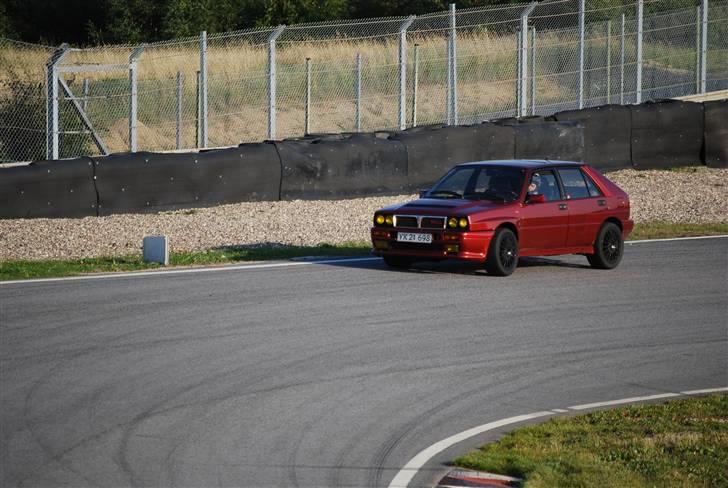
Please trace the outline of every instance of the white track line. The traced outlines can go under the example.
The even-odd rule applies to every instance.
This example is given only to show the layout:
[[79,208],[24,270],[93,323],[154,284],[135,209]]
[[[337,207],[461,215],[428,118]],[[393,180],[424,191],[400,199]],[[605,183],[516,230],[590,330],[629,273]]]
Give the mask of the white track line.
[[633,403],[658,399],[678,397],[682,395],[678,393],[666,393],[664,394],[659,394],[646,396],[634,397],[608,401],[577,405],[568,407],[568,409],[577,411],[602,407]]
[[[334,259],[314,261],[296,261],[277,263],[270,263],[239,265],[224,265],[213,267],[207,267],[131,272],[122,272],[110,274],[96,274],[80,276],[0,281],[0,285],[28,284],[97,279],[130,278],[151,276],[214,272],[272,268],[299,266],[305,265],[371,261],[381,259],[377,257],[365,257],[363,258],[356,258]],[[720,235],[716,236],[707,236],[661,239],[655,239],[635,241],[625,241],[626,244],[639,244],[643,243],[722,238],[728,238],[728,235]]]
[[26,284],[45,283],[68,281],[90,280],[95,279],[130,278],[163,275],[170,275],[213,272],[246,270],[300,266],[304,266],[318,264],[330,264],[359,262],[377,260],[382,259],[378,257],[366,257],[362,258],[351,258],[303,261],[296,261],[276,263],[270,263],[239,265],[225,265],[214,267],[174,269],[136,272],[123,272],[111,274],[104,274],[81,276],[19,280],[0,281],[0,285]]
[[511,417],[481,425],[451,436],[434,444],[420,452],[414,457],[398,472],[390,483],[388,488],[406,488],[410,482],[421,468],[433,457],[448,448],[473,436],[498,428],[512,424],[547,416],[554,415],[552,411],[539,412]]
[[703,236],[685,237],[673,238],[651,239],[641,240],[625,241],[625,244],[638,244],[656,242],[667,242],[689,240],[714,239],[719,238],[728,238],[728,235],[716,235],[712,236]]
[[681,394],[684,395],[697,395],[714,393],[723,392],[728,392],[728,387],[724,387],[720,388],[717,388],[697,390],[687,391],[682,391]]
[[464,431],[442,440],[426,448],[413,457],[395,476],[389,484],[389,488],[407,488],[422,467],[434,457],[454,445],[480,434],[502,427],[521,422],[574,411],[631,403],[635,403],[658,399],[682,397],[686,396],[722,392],[728,392],[728,387],[720,387],[707,389],[684,391],[677,393],[671,393],[634,397],[580,405],[563,408],[559,408],[511,417],[484,424]]

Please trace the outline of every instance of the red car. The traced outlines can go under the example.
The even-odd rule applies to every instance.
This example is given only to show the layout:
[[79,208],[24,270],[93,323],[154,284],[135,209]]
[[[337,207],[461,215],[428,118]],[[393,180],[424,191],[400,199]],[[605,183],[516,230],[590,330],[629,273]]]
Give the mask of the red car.
[[594,268],[613,269],[622,260],[624,239],[633,229],[628,195],[594,168],[582,163],[538,160],[467,162],[454,167],[430,189],[421,192],[418,200],[376,210],[371,234],[374,254],[382,257],[390,267],[406,267],[417,261],[452,259],[483,262],[489,274],[505,276],[515,272],[519,257],[570,254],[584,254]]

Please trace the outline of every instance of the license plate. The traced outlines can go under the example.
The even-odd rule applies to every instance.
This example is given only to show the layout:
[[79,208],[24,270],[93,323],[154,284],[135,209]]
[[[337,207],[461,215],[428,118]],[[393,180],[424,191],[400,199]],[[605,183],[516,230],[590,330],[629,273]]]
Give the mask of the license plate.
[[412,233],[398,232],[397,237],[397,242],[404,242],[426,244],[432,244],[432,234],[416,233]]

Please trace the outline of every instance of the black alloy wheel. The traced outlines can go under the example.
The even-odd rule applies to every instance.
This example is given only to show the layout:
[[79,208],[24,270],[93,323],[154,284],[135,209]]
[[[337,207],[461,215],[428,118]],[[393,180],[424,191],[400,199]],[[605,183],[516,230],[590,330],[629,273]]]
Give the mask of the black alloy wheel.
[[607,222],[601,227],[594,244],[594,253],[586,256],[591,266],[598,269],[612,269],[618,266],[623,256],[624,246],[622,231],[614,222]]
[[516,235],[509,228],[499,228],[496,232],[490,244],[486,261],[486,269],[488,273],[497,276],[509,276],[516,270],[518,263],[518,241]]

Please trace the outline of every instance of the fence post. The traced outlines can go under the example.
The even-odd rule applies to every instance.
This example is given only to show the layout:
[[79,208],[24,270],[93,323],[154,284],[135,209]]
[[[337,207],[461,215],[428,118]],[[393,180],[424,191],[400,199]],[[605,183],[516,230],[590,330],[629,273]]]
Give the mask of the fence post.
[[362,58],[360,53],[357,53],[356,58],[356,72],[355,83],[356,101],[355,122],[356,132],[361,132],[362,129],[361,124],[361,105],[362,67]]
[[523,116],[527,115],[527,103],[528,69],[528,18],[530,14],[537,6],[537,2],[533,2],[523,10],[521,14],[520,37],[519,49],[520,55],[520,95],[521,99],[519,104],[520,110],[518,115]]
[[452,125],[452,107],[450,102],[452,79],[452,73],[450,67],[450,61],[452,54],[451,38],[449,36],[446,40],[446,64],[445,68],[446,74],[445,106],[445,108],[447,125]]
[[708,39],[707,35],[708,23],[708,0],[701,0],[701,15],[702,17],[701,22],[702,26],[701,31],[701,50],[700,73],[700,93],[706,93],[707,73],[707,45]]
[[200,138],[198,147],[206,148],[208,144],[208,94],[207,71],[207,31],[202,31],[200,35],[200,74],[199,78],[200,100],[200,116],[199,126]]
[[178,71],[176,77],[176,144],[175,146],[178,151],[182,148],[182,122],[183,100],[183,75],[181,71]]
[[276,85],[277,81],[276,58],[276,41],[285,29],[285,25],[279,25],[269,36],[267,41],[268,43],[268,139],[273,141],[276,137]]
[[516,30],[516,42],[517,40],[516,53],[517,57],[516,62],[517,66],[516,87],[516,117],[520,116],[522,112],[522,102],[523,98],[522,93],[523,88],[522,85],[522,71],[523,65],[522,58],[523,54],[522,49],[522,42],[521,29],[519,26]]
[[536,34],[536,30],[534,26],[531,30],[530,63],[531,61],[531,91],[530,95],[531,109],[530,114],[535,116],[536,98]]
[[621,19],[620,44],[620,104],[624,105],[624,82],[625,60],[625,31],[626,21],[625,14],[622,12]]
[[305,114],[304,135],[308,135],[310,132],[310,114],[311,92],[311,61],[310,57],[305,59],[306,75],[306,81],[305,104]]
[[579,32],[579,44],[578,61],[579,65],[578,72],[579,70],[578,92],[578,108],[582,110],[584,103],[584,80],[585,34],[585,0],[579,0],[579,24],[578,28]]
[[643,46],[642,44],[643,40],[643,15],[644,7],[643,0],[638,0],[637,11],[637,32],[636,61],[637,65],[636,82],[636,103],[638,104],[642,102],[642,86],[643,54],[642,50]]
[[696,8],[696,22],[695,26],[696,34],[695,44],[696,48],[695,51],[696,55],[695,62],[695,93],[699,93],[700,88],[701,70],[700,66],[701,62],[701,48],[702,44],[701,31],[701,7],[699,4]]
[[46,158],[50,160],[54,160],[59,158],[59,106],[58,101],[59,87],[57,66],[68,51],[69,45],[64,43],[51,55],[46,64],[47,69],[46,118]]
[[413,71],[414,69],[413,78],[413,87],[412,110],[412,127],[417,127],[417,113],[418,91],[419,58],[419,44],[414,44],[414,50]]
[[406,34],[407,30],[414,20],[416,16],[411,16],[401,24],[399,30],[399,102],[398,106],[399,110],[398,121],[400,131],[406,129],[406,70],[407,66],[406,59]]
[[82,92],[83,96],[82,103],[81,105],[84,112],[87,112],[88,103],[89,89],[89,80],[88,78],[84,78],[82,84]]
[[196,73],[196,134],[195,147],[199,149],[201,144],[201,112],[202,108],[201,97],[201,74],[199,70]]
[[606,47],[607,51],[606,62],[606,76],[606,90],[607,94],[606,98],[606,102],[608,105],[611,101],[611,36],[611,20],[607,20],[606,26],[607,32],[607,38]]
[[449,59],[450,63],[449,71],[451,72],[450,77],[450,102],[452,119],[453,125],[458,125],[459,121],[457,99],[457,41],[456,18],[456,6],[454,2],[449,5],[450,17],[450,47],[451,55]]
[[133,153],[137,151],[137,111],[138,107],[137,92],[137,63],[144,50],[144,45],[141,45],[132,52],[129,58],[129,90],[130,94],[129,103],[129,151]]

